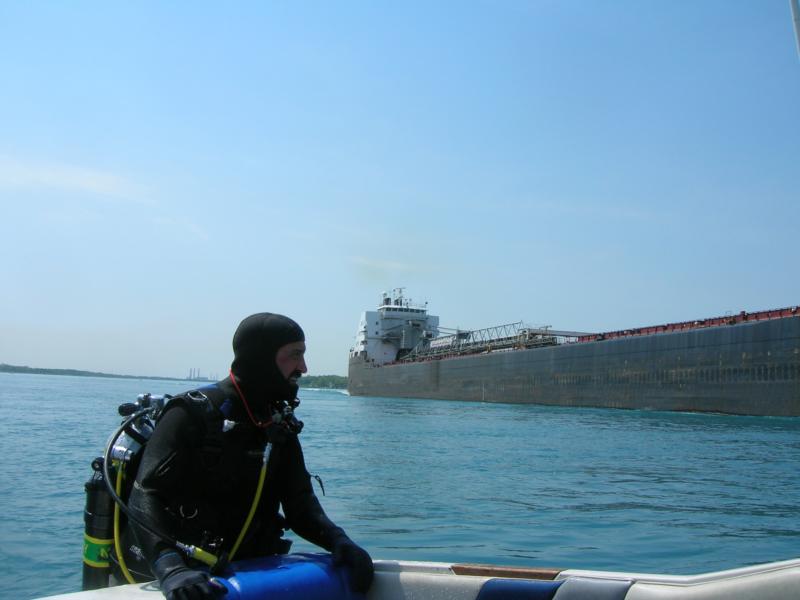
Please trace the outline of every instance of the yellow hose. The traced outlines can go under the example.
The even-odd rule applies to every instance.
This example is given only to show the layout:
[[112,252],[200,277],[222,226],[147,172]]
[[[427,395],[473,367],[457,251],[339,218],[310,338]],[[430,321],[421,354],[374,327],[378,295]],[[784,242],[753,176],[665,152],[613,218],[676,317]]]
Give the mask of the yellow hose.
[[[124,558],[120,543],[119,519],[120,509],[119,504],[115,502],[114,513],[114,539],[115,549],[122,572],[127,582],[132,584],[136,582],[127,568]],[[121,496],[122,483],[124,476],[124,462],[120,461],[119,464],[115,489],[117,496]]]
[[240,533],[228,557],[228,561],[232,561],[242,542],[254,516],[263,490],[267,469],[267,465],[272,446],[269,442],[265,448],[259,479],[253,502],[246,520]]
[[[242,542],[250,526],[256,511],[262,494],[267,472],[267,465],[273,444],[268,443],[265,448],[257,487],[250,510],[240,533],[228,557],[228,561],[232,561]],[[119,505],[115,502],[114,519],[114,540],[116,552],[123,575],[129,583],[136,583],[126,566],[120,544],[119,525]],[[218,561],[217,557],[208,553],[200,548],[185,545],[178,542],[178,547],[192,557],[214,567]],[[124,463],[119,462],[119,472],[116,479],[116,492],[118,496],[121,494],[122,482],[124,475]]]

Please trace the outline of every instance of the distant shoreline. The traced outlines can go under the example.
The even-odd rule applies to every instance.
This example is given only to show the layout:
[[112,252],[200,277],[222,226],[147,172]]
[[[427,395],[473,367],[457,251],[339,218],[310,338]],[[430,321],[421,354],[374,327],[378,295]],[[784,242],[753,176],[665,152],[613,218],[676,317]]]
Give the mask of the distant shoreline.
[[[0,362],[0,373],[33,374],[87,377],[115,378],[120,379],[146,379],[168,381],[189,381],[201,383],[209,383],[215,380],[203,378],[187,379],[189,378],[139,375],[125,375],[70,369],[53,369],[11,365]],[[319,376],[303,376],[300,381],[301,387],[310,387],[330,389],[347,389],[347,377],[332,375],[321,375]]]
[[149,379],[158,380],[181,381],[186,378],[137,375],[125,375],[69,369],[57,369],[39,368],[24,366],[9,365],[4,363],[0,363],[0,373],[42,374],[45,375],[65,375],[70,376],[93,377],[128,379]]

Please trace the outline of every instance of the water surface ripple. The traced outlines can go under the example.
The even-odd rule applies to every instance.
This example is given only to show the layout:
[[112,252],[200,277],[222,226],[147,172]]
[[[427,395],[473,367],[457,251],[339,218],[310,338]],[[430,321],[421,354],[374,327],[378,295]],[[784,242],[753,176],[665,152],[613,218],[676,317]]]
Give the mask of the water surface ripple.
[[[447,561],[690,574],[800,556],[800,525],[796,515],[800,500],[800,419],[685,414],[376,398],[351,398],[337,391],[303,390],[298,415],[307,424],[301,436],[309,470],[323,478],[327,495],[321,500],[328,514],[377,558]],[[2,597],[22,599],[80,589],[84,489],[92,458],[100,454],[110,432],[120,423],[115,408],[142,392],[175,393],[190,385],[182,382],[0,374],[0,549]],[[294,550],[308,550],[312,547],[297,539]]]

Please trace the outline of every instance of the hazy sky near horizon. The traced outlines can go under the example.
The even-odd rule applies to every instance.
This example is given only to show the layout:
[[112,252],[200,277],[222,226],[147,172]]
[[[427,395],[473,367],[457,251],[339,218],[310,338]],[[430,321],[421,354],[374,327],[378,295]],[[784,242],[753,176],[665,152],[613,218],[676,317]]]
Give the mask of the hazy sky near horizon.
[[344,374],[360,311],[376,308],[381,292],[402,285],[413,300],[426,301],[445,327],[478,328],[518,321],[572,330],[601,331],[800,304],[798,265],[800,142],[800,67],[788,0],[612,1],[509,1],[497,2],[382,2],[214,3],[3,2],[0,6],[0,281],[0,363],[147,375],[225,374],[231,359],[230,339],[238,321],[252,312],[271,311],[292,315],[307,331],[309,374]]

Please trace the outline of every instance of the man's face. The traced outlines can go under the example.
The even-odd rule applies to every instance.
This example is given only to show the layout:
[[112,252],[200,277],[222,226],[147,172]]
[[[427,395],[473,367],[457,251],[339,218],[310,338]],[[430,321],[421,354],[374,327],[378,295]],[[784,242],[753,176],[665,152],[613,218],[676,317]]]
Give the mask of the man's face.
[[304,357],[306,349],[305,342],[300,341],[287,344],[281,347],[276,354],[276,365],[283,376],[288,380],[295,383],[302,373],[306,373],[307,369]]

